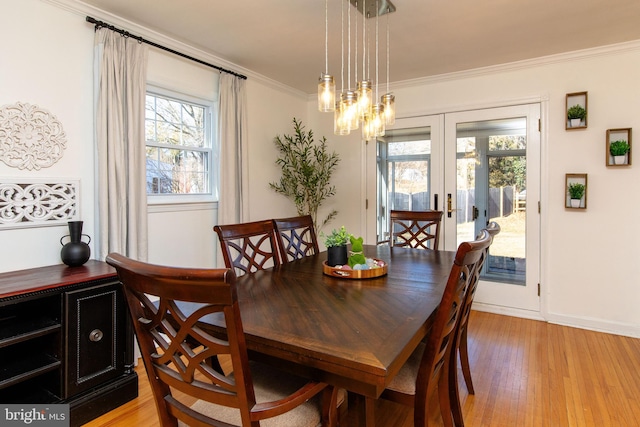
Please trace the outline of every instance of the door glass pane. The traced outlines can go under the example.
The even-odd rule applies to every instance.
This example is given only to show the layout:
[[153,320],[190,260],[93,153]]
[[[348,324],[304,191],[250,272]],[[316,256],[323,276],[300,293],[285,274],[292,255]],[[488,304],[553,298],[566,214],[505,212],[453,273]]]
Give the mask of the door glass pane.
[[501,226],[501,231],[495,238],[490,250],[482,275],[483,279],[521,285],[525,285],[526,255],[525,251],[526,195],[526,118],[515,118],[469,123],[460,123],[457,127],[457,193],[456,197],[457,237],[457,244],[474,239],[482,229],[491,221],[495,221]]
[[457,191],[455,205],[457,208],[457,246],[466,241],[474,240],[476,235],[475,226],[475,221],[473,217],[475,203],[476,173],[476,165],[477,161],[476,152],[476,142],[475,137],[463,137],[457,139],[456,161],[457,179]]
[[388,215],[389,210],[430,210],[430,184],[431,136],[430,127],[418,127],[420,128],[388,130],[385,136],[377,140],[378,184],[378,242],[387,238],[389,228]]
[[495,221],[502,227],[491,246],[484,273],[489,278],[500,281],[507,280],[513,283],[524,284],[525,279],[526,239],[525,229],[526,213],[526,188],[525,184],[526,162],[525,156],[502,156],[489,158],[489,221]]

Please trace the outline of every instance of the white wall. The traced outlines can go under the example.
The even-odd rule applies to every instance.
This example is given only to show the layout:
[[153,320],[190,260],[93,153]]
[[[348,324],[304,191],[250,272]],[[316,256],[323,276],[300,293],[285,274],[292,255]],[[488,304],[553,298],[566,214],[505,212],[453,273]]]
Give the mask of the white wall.
[[[52,166],[38,171],[19,170],[0,162],[0,180],[21,178],[80,179],[80,219],[84,221],[83,233],[94,236],[93,173],[93,80],[92,67],[93,31],[78,17],[36,0],[23,0],[19,2],[1,0],[0,34],[3,41],[0,47],[0,106],[8,105],[20,102],[34,104],[47,110],[62,123],[67,141],[63,157]],[[60,238],[69,232],[65,225],[13,230],[0,230],[0,271],[5,271],[60,263]]]
[[[636,42],[509,65],[399,84],[393,86],[399,118],[495,106],[535,100],[543,103],[542,208],[542,315],[549,321],[640,337],[640,288],[639,284],[640,256],[633,248],[640,237],[640,224],[636,219],[640,201],[635,183],[640,182],[640,163],[624,168],[606,168],[605,163],[606,130],[614,128],[635,128],[637,134],[640,124],[640,87],[637,76],[640,69],[640,42]],[[585,212],[564,209],[565,173],[588,173],[588,208]],[[588,129],[576,131],[565,131],[565,97],[567,93],[588,91]],[[340,192],[355,197],[348,203],[356,205],[355,196],[360,190],[360,200],[366,197],[356,176],[365,172],[356,168],[359,157],[357,140],[331,136],[337,146],[350,146],[341,150],[354,166],[350,179],[340,179]],[[347,224],[357,224],[359,209],[344,209],[348,217],[341,220]],[[375,200],[375,185],[369,185],[368,199]],[[368,209],[368,220],[375,218],[375,210]],[[313,113],[322,125],[325,120],[320,113]],[[329,134],[329,119],[323,130]]]

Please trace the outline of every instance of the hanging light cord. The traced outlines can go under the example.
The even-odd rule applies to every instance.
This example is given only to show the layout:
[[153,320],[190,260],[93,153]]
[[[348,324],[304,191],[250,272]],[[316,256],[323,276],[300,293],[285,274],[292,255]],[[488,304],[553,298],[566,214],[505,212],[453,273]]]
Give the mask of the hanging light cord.
[[[355,76],[354,81],[357,82],[358,80],[358,19],[356,14],[355,25],[355,29],[354,33],[355,37],[355,48],[354,46],[355,51],[354,60],[355,72]],[[358,3],[356,0],[355,4],[356,10],[358,7]]]
[[344,92],[344,8],[341,3],[341,92]]
[[347,2],[348,12],[348,57],[347,55],[348,63],[348,91],[351,87],[351,6],[349,2]]
[[329,74],[328,67],[328,0],[325,0],[325,74]]
[[379,6],[378,1],[380,0],[376,0],[376,10],[378,10],[378,12],[376,16],[376,96],[375,94],[377,100],[378,97],[378,93],[379,79],[378,73],[379,63],[379,36],[378,32],[379,10]]
[[365,76],[366,44],[365,42],[366,38],[366,19],[367,17],[365,16],[366,10],[366,0],[363,0],[363,8],[362,13],[363,17],[362,40],[363,44],[362,69],[362,76],[363,76],[362,80],[366,80],[368,76],[366,74]]
[[387,65],[386,69],[387,83],[387,88],[386,92],[390,94],[389,87],[389,67],[390,61],[389,54],[390,50],[389,45],[389,18],[390,10],[391,9],[387,8],[386,25],[386,53]]

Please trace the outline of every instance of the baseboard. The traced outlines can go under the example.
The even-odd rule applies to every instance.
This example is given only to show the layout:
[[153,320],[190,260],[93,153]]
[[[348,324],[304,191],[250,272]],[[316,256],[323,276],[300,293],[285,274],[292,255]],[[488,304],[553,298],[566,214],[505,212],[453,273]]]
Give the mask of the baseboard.
[[561,315],[551,313],[547,313],[547,321],[551,323],[583,329],[635,338],[640,338],[640,326],[621,323],[590,318]]
[[541,321],[544,321],[555,324],[617,335],[625,336],[635,338],[640,338],[640,326],[602,320],[598,319],[583,317],[569,316],[552,313],[548,313],[543,317],[541,313],[532,311],[474,302],[472,306],[473,310]]
[[541,321],[545,321],[546,320],[539,312],[508,307],[488,304],[480,303],[476,301],[473,303],[472,308],[474,310],[491,313],[511,316],[515,317],[524,318]]

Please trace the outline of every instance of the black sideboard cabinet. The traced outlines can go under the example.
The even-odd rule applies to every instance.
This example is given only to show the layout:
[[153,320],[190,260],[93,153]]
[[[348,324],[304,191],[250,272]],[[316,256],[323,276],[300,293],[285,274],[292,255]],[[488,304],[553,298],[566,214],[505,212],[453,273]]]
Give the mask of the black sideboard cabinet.
[[70,426],[79,426],[137,397],[138,393],[138,380],[134,368],[133,333],[128,316],[121,285],[113,268],[103,262],[91,260],[81,267],[68,267],[63,264],[0,274],[0,376],[0,403],[32,404],[61,403],[70,405]]

